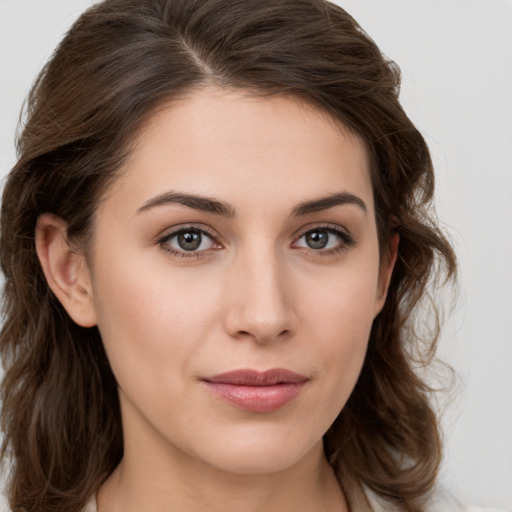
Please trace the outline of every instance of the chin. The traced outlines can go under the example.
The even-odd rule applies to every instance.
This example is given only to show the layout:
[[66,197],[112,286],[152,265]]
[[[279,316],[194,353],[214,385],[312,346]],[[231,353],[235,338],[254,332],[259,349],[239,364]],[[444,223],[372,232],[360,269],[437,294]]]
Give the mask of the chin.
[[[277,436],[273,438],[260,432],[252,438],[246,439],[234,437],[214,444],[219,448],[204,454],[202,458],[210,465],[227,472],[242,475],[260,475],[281,472],[291,469],[308,457],[318,458],[323,452],[323,442],[321,438],[316,442],[301,440],[291,436]],[[212,442],[211,448],[215,447]]]

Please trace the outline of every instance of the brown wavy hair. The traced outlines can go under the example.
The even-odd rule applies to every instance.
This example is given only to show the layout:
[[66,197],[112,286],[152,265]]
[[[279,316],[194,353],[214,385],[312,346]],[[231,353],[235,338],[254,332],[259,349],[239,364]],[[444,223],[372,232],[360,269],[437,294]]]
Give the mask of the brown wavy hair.
[[1,262],[5,283],[0,350],[6,372],[1,390],[3,442],[2,455],[10,468],[9,499],[13,512],[44,511],[77,512],[115,468],[123,455],[123,438],[117,389],[97,328],[83,328],[74,323],[49,289],[35,251],[34,232],[38,216],[49,211],[67,221],[69,238],[87,243],[97,202],[129,155],[140,129],[159,107],[209,83],[262,96],[289,95],[316,106],[343,123],[364,141],[370,158],[381,258],[393,233],[400,234],[399,252],[386,304],[372,327],[367,356],[356,389],[325,437],[325,451],[339,478],[352,477],[404,511],[419,511],[436,478],[441,449],[437,420],[429,399],[431,391],[416,371],[431,360],[440,328],[435,314],[426,339],[415,332],[413,318],[420,302],[439,282],[454,276],[456,265],[452,247],[439,229],[432,211],[434,180],[431,159],[425,142],[398,102],[400,75],[398,67],[382,55],[375,44],[346,11],[324,0],[108,0],[91,7],[74,24],[36,80],[27,100],[24,125],[17,141],[18,161],[7,178],[1,213]]

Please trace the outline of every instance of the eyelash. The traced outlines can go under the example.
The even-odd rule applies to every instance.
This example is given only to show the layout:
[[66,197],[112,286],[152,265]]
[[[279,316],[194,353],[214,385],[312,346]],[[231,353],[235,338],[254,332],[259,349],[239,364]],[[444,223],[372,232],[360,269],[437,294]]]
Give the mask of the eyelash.
[[331,235],[339,236],[340,242],[338,246],[329,249],[319,250],[306,247],[301,247],[301,249],[305,250],[307,253],[316,257],[322,257],[336,255],[341,253],[354,246],[356,243],[355,239],[346,231],[334,226],[326,224],[309,227],[306,230],[302,231],[301,235],[297,237],[295,243],[309,233],[317,231],[325,231]]
[[[207,249],[200,251],[193,251],[177,250],[170,245],[169,241],[181,234],[189,232],[193,232],[205,235],[211,239],[212,243],[220,245],[220,243],[215,235],[205,228],[200,228],[192,225],[182,227],[160,238],[157,242],[163,250],[175,257],[180,258],[200,258],[208,256],[211,250],[218,250],[216,249]],[[320,257],[338,254],[354,246],[356,242],[350,234],[340,228],[329,225],[317,225],[304,230],[295,240],[294,244],[309,233],[316,231],[323,231],[336,236],[341,240],[340,244],[336,247],[328,249],[314,249],[306,247],[299,247],[309,254]]]
[[201,258],[207,256],[208,250],[196,251],[190,251],[178,250],[169,245],[170,240],[184,233],[193,232],[205,235],[212,240],[212,243],[220,245],[215,235],[205,228],[200,228],[192,225],[190,226],[184,226],[160,238],[157,243],[161,246],[163,250],[175,257],[180,258]]

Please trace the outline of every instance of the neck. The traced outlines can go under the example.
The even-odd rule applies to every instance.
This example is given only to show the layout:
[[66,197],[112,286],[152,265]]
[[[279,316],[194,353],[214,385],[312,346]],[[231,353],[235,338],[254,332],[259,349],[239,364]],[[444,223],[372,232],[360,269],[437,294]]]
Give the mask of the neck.
[[[281,453],[276,453],[276,447],[272,447],[274,459],[266,460],[260,456],[266,445],[264,440],[255,440],[255,448],[244,445],[248,453],[243,458],[233,445],[228,444],[225,450],[215,450],[208,452],[207,439],[202,439],[203,453],[184,442],[174,443],[133,409],[128,401],[124,400],[123,420],[124,455],[120,464],[99,490],[97,498],[99,512],[196,512],[200,511],[217,512],[281,512],[285,511],[304,512],[349,512],[346,500],[333,471],[326,459],[321,439],[301,455],[292,456],[294,449],[283,445]],[[261,429],[255,431],[255,435],[261,436],[266,432]],[[226,438],[225,443],[237,442]]]
[[98,512],[167,512],[171,510],[187,511],[232,512],[243,510],[247,512],[281,512],[291,510],[295,512],[348,512],[347,503],[333,471],[324,456],[322,446],[316,446],[307,456],[292,467],[284,470],[267,474],[239,474],[223,471],[196,461],[183,461],[186,456],[178,457],[171,461],[156,460],[152,457],[134,458],[128,453],[98,492]]

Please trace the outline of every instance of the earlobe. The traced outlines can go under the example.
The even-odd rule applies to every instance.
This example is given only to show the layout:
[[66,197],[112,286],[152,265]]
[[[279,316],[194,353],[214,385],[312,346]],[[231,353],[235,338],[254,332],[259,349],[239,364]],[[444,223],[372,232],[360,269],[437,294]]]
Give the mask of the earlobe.
[[69,243],[67,236],[67,224],[56,215],[45,213],[38,218],[35,234],[36,251],[48,284],[51,289],[73,320],[82,327],[91,327],[96,325],[96,320],[89,267],[86,260],[85,255],[73,250]]
[[375,308],[375,317],[379,314],[383,307],[386,300],[388,290],[393,270],[397,259],[399,240],[399,235],[396,233],[390,238],[388,250],[386,257],[383,259],[379,273],[379,280]]

